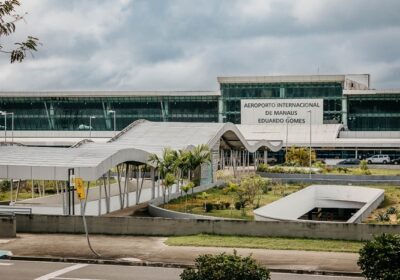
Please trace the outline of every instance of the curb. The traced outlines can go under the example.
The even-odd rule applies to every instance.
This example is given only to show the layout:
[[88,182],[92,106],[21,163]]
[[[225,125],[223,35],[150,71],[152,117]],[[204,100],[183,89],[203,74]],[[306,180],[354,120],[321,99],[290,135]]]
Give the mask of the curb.
[[[163,262],[139,261],[128,261],[112,259],[94,259],[76,258],[48,257],[26,256],[18,256],[12,255],[10,256],[5,256],[5,259],[13,260],[30,261],[62,262],[79,263],[93,264],[112,265],[137,266],[159,267],[168,268],[188,268],[195,266],[192,264],[175,263]],[[362,276],[361,272],[332,271],[312,270],[290,269],[281,269],[268,268],[271,272],[280,273],[303,274],[318,275],[337,276],[356,277],[360,277]]]

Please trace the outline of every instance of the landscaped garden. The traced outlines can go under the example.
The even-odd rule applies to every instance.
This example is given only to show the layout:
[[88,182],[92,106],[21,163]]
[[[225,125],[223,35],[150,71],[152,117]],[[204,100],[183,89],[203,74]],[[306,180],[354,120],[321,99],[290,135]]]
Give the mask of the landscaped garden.
[[[253,210],[270,203],[308,186],[304,184],[290,184],[274,183],[255,174],[245,174],[234,182],[233,178],[225,175],[224,179],[226,183],[224,186],[212,188],[205,192],[194,194],[188,193],[163,205],[164,208],[175,211],[194,214],[236,219],[253,220],[254,218]],[[385,198],[382,204],[372,212],[365,222],[369,223],[390,224],[400,224],[400,188],[392,185],[378,185],[367,187],[379,188],[385,190]],[[219,176],[224,176],[222,172],[219,172]]]

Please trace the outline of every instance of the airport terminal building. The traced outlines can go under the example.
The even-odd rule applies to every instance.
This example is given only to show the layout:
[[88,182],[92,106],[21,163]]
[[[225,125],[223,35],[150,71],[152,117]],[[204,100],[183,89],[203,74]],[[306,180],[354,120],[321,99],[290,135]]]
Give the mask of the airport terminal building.
[[[400,89],[371,89],[369,73],[355,75],[318,75],[231,77],[218,77],[219,91],[98,91],[0,92],[0,111],[13,112],[15,134],[22,139],[24,134],[40,131],[50,136],[52,132],[83,132],[90,130],[97,133],[123,129],[135,120],[144,119],[151,121],[170,122],[190,122],[223,123],[230,122],[236,124],[248,141],[255,141],[261,138],[284,141],[284,146],[299,145],[309,145],[310,139],[320,158],[336,158],[359,157],[379,153],[389,154],[393,157],[400,157]],[[7,130],[12,127],[11,118],[7,117],[6,122]],[[282,159],[284,150],[274,153],[277,158]],[[5,129],[3,124],[0,129]]]

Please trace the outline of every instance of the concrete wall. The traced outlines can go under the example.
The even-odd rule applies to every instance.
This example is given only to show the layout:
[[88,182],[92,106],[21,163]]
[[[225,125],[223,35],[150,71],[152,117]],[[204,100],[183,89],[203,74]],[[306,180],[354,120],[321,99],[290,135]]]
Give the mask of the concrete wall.
[[400,176],[386,176],[364,175],[357,176],[353,175],[338,175],[316,174],[312,174],[312,178],[310,179],[308,174],[294,174],[278,173],[274,173],[258,172],[260,176],[269,178],[275,181],[276,180],[284,182],[295,182],[314,183],[318,183],[341,184],[346,183],[344,184],[353,183],[358,185],[363,184],[400,184]]
[[[132,217],[87,217],[88,228],[90,233],[96,234],[133,235],[146,235],[163,236],[186,235],[205,233],[212,234],[229,235],[285,237],[297,237],[318,238],[352,240],[370,240],[374,235],[384,233],[396,233],[400,232],[400,225],[382,225],[360,224],[330,223],[286,222],[264,222],[229,220],[203,220],[181,219],[150,218]],[[78,216],[34,215],[17,215],[17,233],[77,233],[81,234],[84,232],[83,228],[82,217]]]
[[14,215],[0,215],[0,238],[12,238],[16,237],[16,219]]

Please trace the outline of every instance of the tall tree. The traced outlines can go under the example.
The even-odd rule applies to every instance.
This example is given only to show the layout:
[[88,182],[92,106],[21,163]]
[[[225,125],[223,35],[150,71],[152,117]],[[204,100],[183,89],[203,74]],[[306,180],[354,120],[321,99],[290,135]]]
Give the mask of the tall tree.
[[[174,174],[175,174],[176,167],[177,153],[170,148],[164,148],[160,157],[156,154],[151,154],[148,160],[149,162],[155,164],[157,169],[159,173],[159,176],[161,180],[161,184],[163,188],[163,198],[165,204],[165,199],[167,190],[174,184],[170,182],[175,180]],[[173,176],[174,180],[171,180]]]
[[192,150],[190,152],[188,160],[188,178],[190,182],[192,180],[194,171],[198,168],[203,164],[210,163],[211,161],[211,153],[210,149],[208,145],[206,145],[202,144],[197,146]]
[[27,37],[26,41],[22,42],[17,42],[13,44],[16,46],[14,49],[4,49],[2,42],[2,37],[6,37],[12,35],[16,30],[16,23],[24,19],[25,14],[19,14],[16,12],[16,8],[21,5],[19,0],[10,0],[6,1],[0,1],[0,52],[3,53],[10,54],[10,63],[18,62],[22,62],[28,53],[33,54],[33,51],[37,51],[37,47],[39,43],[39,39],[35,37],[31,36]]

